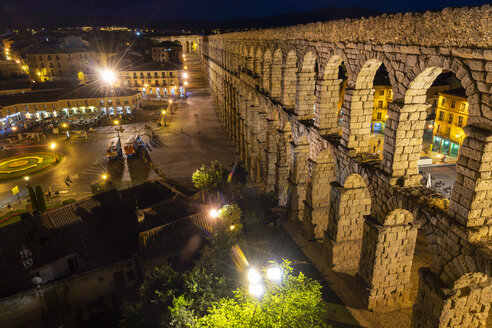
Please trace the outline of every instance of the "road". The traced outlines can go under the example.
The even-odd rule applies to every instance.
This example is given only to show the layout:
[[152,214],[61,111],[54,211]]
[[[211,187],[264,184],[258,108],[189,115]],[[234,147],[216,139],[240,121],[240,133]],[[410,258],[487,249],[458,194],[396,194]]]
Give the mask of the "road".
[[[236,159],[232,143],[219,123],[211,103],[209,93],[202,75],[197,57],[188,58],[188,66],[190,77],[190,97],[185,100],[180,100],[175,114],[170,116],[166,127],[157,128],[152,119],[159,110],[142,110],[138,115],[145,117],[139,123],[123,125],[124,130],[121,134],[122,143],[132,134],[137,133],[143,135],[143,141],[149,145],[140,151],[147,151],[155,165],[168,177],[190,181],[192,173],[203,164],[209,164],[214,158],[230,165]],[[58,136],[56,150],[64,154],[64,159],[57,166],[42,173],[31,176],[29,181],[30,185],[41,185],[45,190],[60,191],[62,197],[79,199],[91,195],[91,183],[100,181],[103,174],[107,174],[116,186],[128,186],[159,178],[141,156],[130,159],[114,160],[107,160],[105,149],[110,139],[116,137],[117,133],[112,126],[96,128],[96,132],[89,133],[89,139],[67,140],[62,136]],[[11,194],[11,188],[19,185],[21,197],[28,197],[24,179],[20,178],[0,184],[0,214],[6,211],[5,207],[8,203],[17,206],[17,197]],[[47,150],[46,145],[38,148],[23,148],[4,151],[0,153],[0,159],[18,155]],[[148,131],[143,127],[146,123],[154,127],[158,142],[149,142]],[[67,187],[64,179],[68,174],[73,182]]]

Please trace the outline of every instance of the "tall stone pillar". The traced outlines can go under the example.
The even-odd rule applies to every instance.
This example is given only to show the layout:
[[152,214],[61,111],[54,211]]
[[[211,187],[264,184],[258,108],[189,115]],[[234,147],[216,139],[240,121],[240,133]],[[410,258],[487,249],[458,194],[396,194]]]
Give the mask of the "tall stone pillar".
[[276,121],[272,120],[267,120],[267,131],[265,152],[265,156],[266,162],[265,166],[266,170],[265,175],[265,181],[267,186],[267,190],[271,191],[275,191],[276,176],[275,176],[277,160],[277,133],[278,135]]
[[258,113],[257,126],[257,139],[258,147],[257,145],[258,153],[257,151],[256,170],[256,182],[264,182],[266,169],[265,167],[266,165],[265,152],[266,148],[267,128],[267,117],[266,119],[267,113],[265,112]]
[[291,192],[290,207],[289,215],[291,220],[303,220],[304,207],[304,203],[306,196],[306,187],[307,169],[310,152],[310,148],[306,139],[301,137],[297,142],[298,143],[291,142],[290,146],[291,160],[290,166],[292,164],[289,180]]
[[343,107],[342,136],[341,143],[344,147],[355,150],[356,153],[370,152],[369,140],[371,135],[370,128],[373,110],[373,99],[374,89],[360,89],[346,88],[345,93]]
[[297,69],[294,65],[294,67],[282,67],[282,75],[283,77],[281,102],[285,108],[290,109],[295,109],[296,89],[297,80],[296,75]]
[[390,183],[394,185],[400,180],[404,186],[419,186],[421,177],[418,173],[418,161],[421,155],[422,147],[422,136],[427,115],[426,109],[431,106],[427,104],[410,104],[404,105],[400,103],[394,102],[389,104],[388,117],[386,121],[384,141],[383,158],[382,166],[384,171],[391,176]]
[[276,182],[275,184],[277,188],[276,192],[278,196],[280,206],[286,206],[288,201],[290,191],[288,190],[289,182],[288,184],[289,172],[289,156],[291,135],[291,131],[278,130],[278,140],[277,144],[278,154],[276,165]]
[[324,242],[325,242],[327,261],[334,271],[349,273],[355,273],[359,268],[360,259],[362,250],[362,240],[363,234],[364,216],[370,214],[371,198],[364,183],[346,183],[346,188],[335,182],[331,182],[330,208],[328,224]]
[[413,308],[411,328],[444,328],[467,327],[487,328],[487,320],[489,313],[492,300],[492,279],[481,273],[472,273],[466,274],[461,278],[450,288],[443,283],[439,278],[433,274],[429,268],[421,268],[419,271],[420,277],[418,293]]
[[259,107],[252,105],[250,108],[250,115],[248,115],[248,126],[250,126],[249,147],[249,151],[248,166],[250,175],[253,180],[256,180],[257,164],[257,159],[259,150],[258,149],[257,135],[258,135],[257,125],[258,117],[258,113]]
[[254,58],[252,57],[247,57],[246,60],[246,69],[250,71],[251,72],[255,71],[254,70],[253,61],[254,63]]
[[282,91],[281,87],[282,75],[282,65],[280,64],[272,64],[271,67],[271,86],[270,93],[271,97],[277,100],[280,100],[281,96],[281,91]]
[[314,115],[315,93],[316,79],[315,72],[306,72],[302,71],[297,73],[296,94],[296,107],[295,107],[298,120],[312,120]]
[[341,79],[336,79],[330,80],[326,79],[319,82],[319,102],[317,105],[318,110],[315,114],[315,126],[318,127],[320,134],[326,135],[338,132],[338,105],[340,94],[340,87]]
[[378,222],[368,215],[364,224],[361,259],[359,267],[358,276],[366,287],[367,308],[377,310],[389,310],[410,305],[410,294],[411,284],[410,280],[411,270],[417,236],[418,226],[412,224],[413,218],[412,214],[404,210],[394,210],[385,218],[384,223]]
[[[467,136],[459,150],[459,157],[456,166],[457,178],[452,193],[448,211],[448,214],[453,217],[462,225],[466,227],[478,227],[486,225],[490,228],[492,224],[491,220],[492,212],[492,131],[485,130],[474,126],[465,126],[464,131]],[[490,237],[492,232],[487,235]]]

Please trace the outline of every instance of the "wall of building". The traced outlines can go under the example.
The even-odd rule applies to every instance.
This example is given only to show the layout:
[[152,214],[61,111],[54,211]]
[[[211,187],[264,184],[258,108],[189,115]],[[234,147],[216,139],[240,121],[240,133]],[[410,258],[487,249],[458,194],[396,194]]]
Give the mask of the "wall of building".
[[[0,323],[5,323],[10,328],[23,327],[29,324],[37,324],[49,312],[53,314],[61,311],[67,313],[73,309],[75,317],[88,319],[91,313],[97,313],[98,309],[90,307],[90,304],[114,294],[118,292],[114,280],[114,273],[123,272],[125,288],[135,285],[138,279],[137,263],[133,259],[122,262],[97,270],[83,274],[79,276],[75,275],[70,278],[57,282],[50,283],[0,300]],[[109,310],[112,305],[111,298],[107,298],[104,302],[108,302]],[[133,272],[130,276],[127,272]],[[100,310],[108,310],[108,307]]]

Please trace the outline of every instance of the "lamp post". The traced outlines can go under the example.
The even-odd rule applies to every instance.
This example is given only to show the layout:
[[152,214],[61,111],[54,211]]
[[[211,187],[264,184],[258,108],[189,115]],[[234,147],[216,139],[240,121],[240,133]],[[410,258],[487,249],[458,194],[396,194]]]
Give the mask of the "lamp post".
[[161,122],[164,122],[164,126],[167,126],[166,113],[166,111],[164,110],[161,111],[162,117]]

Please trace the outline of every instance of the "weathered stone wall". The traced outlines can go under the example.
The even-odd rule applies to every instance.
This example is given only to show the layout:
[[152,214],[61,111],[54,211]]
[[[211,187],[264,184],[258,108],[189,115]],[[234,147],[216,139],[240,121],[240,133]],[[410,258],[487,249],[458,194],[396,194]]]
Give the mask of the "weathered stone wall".
[[[426,279],[421,279],[415,310],[414,325],[420,327],[454,327],[456,322],[472,316],[476,327],[485,327],[489,307],[452,309],[449,305],[458,300],[467,304],[478,297],[463,296],[466,290],[480,288],[480,304],[489,304],[492,299],[484,283],[492,277],[492,156],[492,107],[490,101],[492,78],[491,34],[492,30],[491,6],[476,8],[447,9],[442,12],[385,16],[359,20],[348,20],[287,28],[227,34],[202,38],[200,48],[204,70],[208,77],[218,116],[225,124],[253,178],[264,183],[279,196],[279,204],[290,209],[290,219],[302,221],[306,238],[319,240],[335,270],[358,273],[369,309],[384,310],[409,305],[410,273],[418,228],[428,241],[432,259],[430,273],[441,285],[460,292],[442,294],[438,302]],[[420,186],[417,168],[425,116],[427,89],[443,70],[451,70],[461,82],[468,96],[470,116],[457,168],[457,179],[449,207],[439,194]],[[386,128],[382,161],[368,154],[369,127],[373,105],[373,80],[377,70],[382,64],[388,72],[394,95]],[[340,82],[338,71],[343,64],[348,76],[347,89],[343,101],[341,136],[337,133],[337,107]],[[469,279],[466,288],[454,288],[458,281],[470,274],[483,274],[485,280]],[[358,175],[357,185],[350,179]],[[456,320],[446,321],[449,316],[454,316]],[[427,305],[436,303],[437,310]]]

